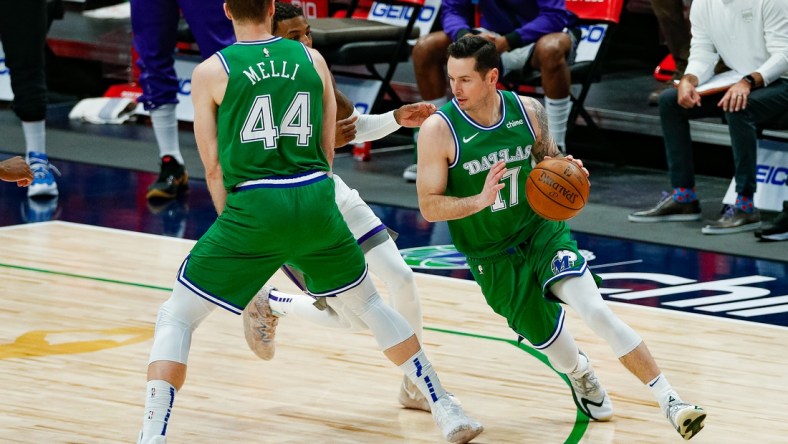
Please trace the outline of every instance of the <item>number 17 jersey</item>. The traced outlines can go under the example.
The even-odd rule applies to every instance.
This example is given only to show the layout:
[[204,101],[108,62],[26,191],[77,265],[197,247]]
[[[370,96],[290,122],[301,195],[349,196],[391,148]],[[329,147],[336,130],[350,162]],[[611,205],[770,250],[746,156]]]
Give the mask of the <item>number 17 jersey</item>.
[[536,138],[525,110],[518,95],[508,91],[498,91],[501,102],[501,119],[491,126],[482,126],[461,110],[455,98],[437,112],[447,123],[453,136],[455,148],[455,161],[449,168],[446,196],[465,197],[476,195],[482,191],[489,170],[499,160],[506,161],[507,172],[501,180],[505,187],[499,191],[494,204],[466,218],[447,221],[455,247],[467,256],[477,258],[492,256],[521,243],[530,237],[544,220],[535,214],[527,202],[525,191],[526,180],[532,168],[531,149]]
[[300,42],[274,37],[268,40],[237,42],[216,53],[229,77],[224,97],[218,109],[217,123],[219,160],[224,174],[224,186],[228,191],[242,182],[274,176],[291,176],[311,171],[329,171],[329,166],[321,146],[323,83],[315,68],[309,50]]

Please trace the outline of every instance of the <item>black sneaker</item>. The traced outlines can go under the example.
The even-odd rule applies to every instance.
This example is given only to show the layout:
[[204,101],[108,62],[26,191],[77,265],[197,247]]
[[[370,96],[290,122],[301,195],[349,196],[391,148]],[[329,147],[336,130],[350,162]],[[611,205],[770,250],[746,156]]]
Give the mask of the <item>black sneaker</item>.
[[184,193],[188,190],[188,175],[183,165],[177,162],[173,156],[166,155],[161,158],[161,169],[160,174],[156,181],[148,188],[147,199],[173,199]]
[[702,234],[732,234],[747,231],[759,229],[761,225],[760,212],[756,209],[751,213],[744,212],[732,205],[724,205],[721,213],[721,217],[716,221],[709,224],[702,228]]
[[788,240],[788,201],[783,203],[783,211],[773,220],[771,224],[761,229],[755,231],[755,236],[764,241],[783,241]]
[[647,210],[637,211],[632,213],[628,216],[628,220],[632,222],[654,222],[677,221],[692,221],[701,219],[701,211],[699,201],[695,201],[687,203],[680,203],[675,201],[671,193],[663,192],[662,198],[655,207]]

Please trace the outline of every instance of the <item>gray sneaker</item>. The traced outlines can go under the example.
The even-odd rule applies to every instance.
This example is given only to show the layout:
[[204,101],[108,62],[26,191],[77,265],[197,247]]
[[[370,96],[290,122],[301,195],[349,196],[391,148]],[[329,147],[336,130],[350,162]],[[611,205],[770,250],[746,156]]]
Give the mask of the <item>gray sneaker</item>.
[[632,222],[654,222],[677,221],[689,221],[700,220],[701,216],[701,211],[699,201],[695,201],[687,203],[680,203],[675,201],[671,193],[663,192],[662,197],[655,207],[647,210],[637,211],[632,213],[628,216],[628,220]]
[[270,360],[274,357],[275,349],[275,333],[279,318],[273,314],[269,304],[269,296],[274,287],[266,285],[262,288],[258,292],[243,311],[243,320],[244,334],[248,347],[260,358],[264,360]]
[[731,205],[724,205],[721,213],[721,217],[716,221],[709,224],[702,228],[702,233],[715,235],[724,234],[730,234],[748,231],[754,231],[761,227],[761,220],[759,211],[757,209],[750,213],[746,213]]
[[704,422],[707,415],[704,409],[699,406],[686,403],[671,396],[670,400],[665,409],[665,413],[671,424],[685,440],[689,440],[699,433],[704,426]]

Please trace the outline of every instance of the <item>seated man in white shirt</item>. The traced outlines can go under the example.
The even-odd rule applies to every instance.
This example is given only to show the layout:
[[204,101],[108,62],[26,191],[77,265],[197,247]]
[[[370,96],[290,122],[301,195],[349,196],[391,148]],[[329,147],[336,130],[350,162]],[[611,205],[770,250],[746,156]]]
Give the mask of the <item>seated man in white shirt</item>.
[[[688,119],[723,115],[729,126],[734,161],[737,199],[734,205],[724,205],[719,219],[702,228],[703,234],[726,234],[756,230],[761,226],[760,214],[752,203],[756,188],[757,129],[775,124],[788,109],[788,6],[784,0],[694,0],[690,13],[692,38],[688,66],[677,88],[664,91],[660,97],[660,115],[673,193],[664,195],[655,208],[629,214],[629,220],[633,222],[688,221],[701,219],[701,211],[695,187],[692,143]],[[713,77],[714,67],[720,59],[734,71],[740,74],[740,79],[724,92],[701,96],[696,88]]]

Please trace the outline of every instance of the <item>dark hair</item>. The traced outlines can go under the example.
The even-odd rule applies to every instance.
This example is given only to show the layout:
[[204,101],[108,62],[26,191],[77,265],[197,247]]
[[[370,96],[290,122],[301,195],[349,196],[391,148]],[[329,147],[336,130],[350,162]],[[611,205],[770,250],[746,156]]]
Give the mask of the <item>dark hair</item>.
[[474,70],[483,75],[486,74],[490,69],[499,67],[499,57],[494,44],[484,38],[476,36],[468,36],[459,39],[448,47],[448,56],[457,59],[468,58],[473,57],[476,62]]
[[267,17],[267,13],[273,0],[226,0],[227,7],[233,17],[233,19],[239,22],[248,21],[254,23],[260,23],[265,21]]
[[305,16],[304,15],[302,8],[293,4],[280,1],[275,1],[275,11],[273,19],[272,29],[275,34],[277,28],[280,21],[287,20],[301,16]]

